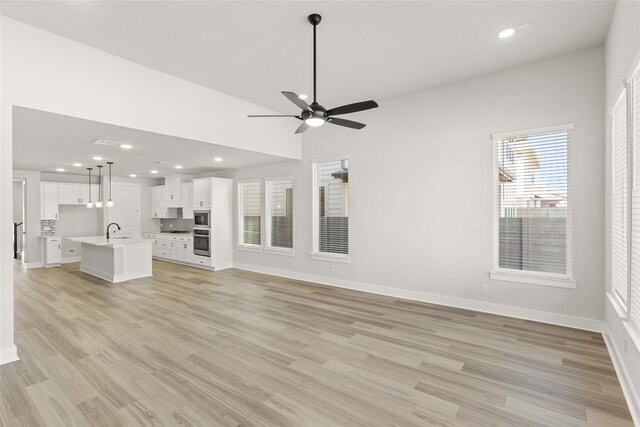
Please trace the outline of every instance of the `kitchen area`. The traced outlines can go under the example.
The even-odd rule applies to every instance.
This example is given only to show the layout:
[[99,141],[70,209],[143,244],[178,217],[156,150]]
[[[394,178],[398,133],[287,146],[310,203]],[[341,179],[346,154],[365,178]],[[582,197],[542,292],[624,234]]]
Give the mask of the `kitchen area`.
[[152,258],[213,270],[232,267],[233,224],[232,215],[233,180],[213,177],[195,178],[191,175],[179,174],[151,180],[112,177],[110,173],[107,177],[98,176],[95,184],[87,174],[86,183],[61,181],[61,179],[78,181],[83,179],[77,176],[44,174],[40,183],[40,232],[43,267],[57,267],[64,263],[80,261],[80,270],[114,283],[152,275]]

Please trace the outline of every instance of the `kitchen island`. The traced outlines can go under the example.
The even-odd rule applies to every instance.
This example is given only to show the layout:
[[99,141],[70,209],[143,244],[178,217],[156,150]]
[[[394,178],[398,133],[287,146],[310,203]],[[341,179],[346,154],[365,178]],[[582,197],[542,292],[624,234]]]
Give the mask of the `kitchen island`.
[[121,282],[133,279],[152,276],[152,247],[153,239],[138,237],[116,237],[109,239],[103,236],[90,236],[69,238],[69,240],[81,243],[81,260],[80,271],[90,274],[113,283]]

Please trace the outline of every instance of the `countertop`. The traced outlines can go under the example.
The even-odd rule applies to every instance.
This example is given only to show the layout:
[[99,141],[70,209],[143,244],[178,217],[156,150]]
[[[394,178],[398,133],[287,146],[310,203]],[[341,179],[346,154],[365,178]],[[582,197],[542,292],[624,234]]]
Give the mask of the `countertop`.
[[86,237],[78,237],[68,238],[68,240],[75,241],[81,243],[88,244],[96,246],[113,246],[118,245],[139,243],[148,242],[152,242],[153,239],[144,238],[140,237],[116,238],[108,239],[104,236],[88,236]]
[[193,232],[183,233],[162,232],[153,232],[143,231],[142,234],[146,234],[161,235],[159,234],[166,236],[193,236]]

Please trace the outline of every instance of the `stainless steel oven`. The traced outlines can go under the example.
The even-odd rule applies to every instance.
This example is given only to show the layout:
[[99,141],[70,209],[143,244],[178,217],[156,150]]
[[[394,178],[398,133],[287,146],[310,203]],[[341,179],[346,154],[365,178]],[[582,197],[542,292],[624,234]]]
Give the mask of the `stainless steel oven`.
[[194,252],[195,255],[211,257],[211,242],[210,229],[198,228],[194,228],[193,232],[194,234],[193,242]]
[[194,210],[194,228],[210,228],[211,226],[210,222],[211,216],[211,210]]

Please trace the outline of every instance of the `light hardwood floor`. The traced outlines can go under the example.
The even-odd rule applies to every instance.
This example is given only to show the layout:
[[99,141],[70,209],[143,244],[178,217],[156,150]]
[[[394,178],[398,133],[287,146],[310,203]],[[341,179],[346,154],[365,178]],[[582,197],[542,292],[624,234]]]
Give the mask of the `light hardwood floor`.
[[79,272],[77,263],[53,269],[16,270],[15,296],[16,339],[21,360],[0,368],[0,424],[8,426],[122,426],[126,425],[201,426],[253,425],[260,426],[403,426],[426,425],[455,426],[631,426],[631,419],[601,334],[335,288],[236,270],[211,272],[155,260],[154,277],[113,285]]

